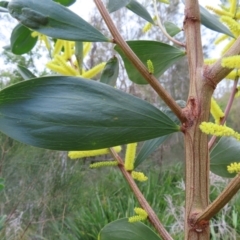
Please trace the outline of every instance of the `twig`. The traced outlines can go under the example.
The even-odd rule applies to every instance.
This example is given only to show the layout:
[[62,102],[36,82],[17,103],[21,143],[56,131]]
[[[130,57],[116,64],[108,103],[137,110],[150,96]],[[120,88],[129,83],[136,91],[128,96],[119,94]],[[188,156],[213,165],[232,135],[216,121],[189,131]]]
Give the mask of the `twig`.
[[220,211],[232,198],[238,191],[240,188],[240,174],[238,174],[228,185],[220,195],[200,214],[196,217],[196,223],[199,223],[210,220],[210,219]]
[[170,235],[161,223],[158,218],[158,217],[153,210],[139,189],[132,177],[130,172],[126,171],[126,170],[124,167],[124,163],[120,156],[119,156],[113,148],[110,148],[110,151],[112,155],[118,162],[118,166],[120,170],[130,186],[138,201],[142,208],[147,212],[149,220],[156,229],[159,234],[163,239],[164,240],[172,240],[172,238]]
[[[224,117],[221,119],[220,124],[221,125],[223,125],[225,123],[228,116],[233,103],[235,94],[236,94],[238,81],[239,79],[239,77],[235,77],[237,78],[235,79],[232,91],[227,105],[224,112]],[[212,137],[209,142],[208,145],[209,151],[212,148],[217,138],[216,136],[212,136]]]
[[185,44],[175,39],[168,34],[162,24],[159,16],[157,8],[157,4],[156,0],[153,0],[154,5],[154,9],[157,20],[157,23],[163,34],[171,41],[177,45],[182,46],[180,47],[185,47]]
[[101,15],[105,22],[113,37],[113,42],[117,44],[119,46],[126,56],[152,87],[158,94],[161,98],[169,107],[175,114],[180,120],[181,122],[185,122],[186,118],[183,113],[182,110],[170,95],[161,85],[157,79],[153,74],[149,73],[148,69],[146,67],[136,55],[124,40],[116,27],[113,22],[107,10],[101,0],[94,0],[95,3]]

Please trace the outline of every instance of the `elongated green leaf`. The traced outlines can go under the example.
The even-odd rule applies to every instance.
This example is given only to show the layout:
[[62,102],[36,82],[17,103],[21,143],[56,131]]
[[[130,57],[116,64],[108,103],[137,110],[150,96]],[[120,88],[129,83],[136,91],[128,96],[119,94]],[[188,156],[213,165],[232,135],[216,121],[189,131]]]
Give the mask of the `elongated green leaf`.
[[59,3],[65,6],[69,6],[76,2],[76,0],[54,0],[54,1]]
[[240,161],[240,142],[235,139],[231,137],[222,137],[213,149],[210,154],[210,160],[211,158],[210,164],[210,168],[212,172],[220,176],[230,178],[235,176],[237,174],[230,174],[227,170],[227,166],[235,162],[239,163]]
[[34,39],[31,35],[32,31],[26,27],[21,24],[19,24],[13,29],[10,40],[11,42],[11,50],[14,54],[19,55],[24,54],[30,51],[35,45],[38,39],[37,37],[35,38]]
[[[2,178],[0,178],[0,192],[4,189],[5,185],[4,184],[4,179]],[[0,225],[1,225],[1,224],[0,223]]]
[[106,64],[102,73],[100,80],[100,82],[113,86],[113,87],[116,86],[116,83],[119,72],[119,65],[118,60],[116,56],[115,56],[109,60]]
[[230,30],[223,24],[220,22],[218,17],[216,16],[215,16],[205,9],[204,7],[200,6],[201,22],[204,26],[214,31],[228,35],[231,37],[234,37]]
[[[167,70],[171,66],[177,61],[185,56],[185,52],[179,49],[164,43],[159,42],[155,41],[149,41],[141,40],[139,41],[128,41],[127,43],[144,64],[147,66],[147,61],[150,60],[152,61],[154,68],[154,74],[157,78]],[[121,56],[124,62],[124,64],[130,80],[138,84],[147,84],[147,82],[138,71],[135,67],[128,59],[124,54],[120,48],[116,45],[115,49]]]
[[45,0],[38,1],[26,0],[12,0],[8,5],[8,9],[11,15],[18,20],[24,25],[29,28],[33,29],[41,33],[54,38],[61,39],[76,41],[105,42],[107,42],[110,40],[101,33],[73,12],[67,8],[53,1]]
[[168,137],[168,134],[167,136],[163,136],[159,138],[149,140],[145,141],[140,150],[135,160],[134,164],[134,168],[136,168],[138,166],[145,160],[161,145]]
[[180,28],[173,23],[168,21],[164,22],[164,25],[166,30],[169,35],[173,37],[174,36],[183,30],[180,29]]
[[105,84],[75,77],[54,76],[28,80],[14,85],[4,89],[0,92],[0,131],[19,141],[35,146],[49,149],[62,150],[86,150],[104,148],[133,142],[137,142],[162,136],[179,131],[179,126],[177,125],[162,112],[147,102],[125,93]]
[[124,7],[131,1],[129,0],[120,0],[122,1],[116,0],[108,0],[107,7],[107,8],[109,12],[110,13],[111,13],[118,10],[123,7]]
[[78,64],[80,68],[81,69],[82,69],[83,59],[83,42],[76,41],[75,44],[75,54]]
[[123,218],[110,223],[105,226],[100,232],[98,238],[98,240],[160,240],[160,237],[153,232],[149,227],[142,223],[141,222],[129,223],[127,218]]
[[154,23],[154,22],[151,16],[148,12],[145,7],[143,7],[140,3],[135,0],[130,0],[130,1],[126,6],[127,8],[142,18],[149,22]]
[[36,78],[36,77],[31,71],[24,67],[20,65],[17,66],[18,70],[18,71],[23,78],[24,80],[33,79],[31,78]]
[[0,6],[0,12],[1,12],[5,13],[9,11],[5,8]]

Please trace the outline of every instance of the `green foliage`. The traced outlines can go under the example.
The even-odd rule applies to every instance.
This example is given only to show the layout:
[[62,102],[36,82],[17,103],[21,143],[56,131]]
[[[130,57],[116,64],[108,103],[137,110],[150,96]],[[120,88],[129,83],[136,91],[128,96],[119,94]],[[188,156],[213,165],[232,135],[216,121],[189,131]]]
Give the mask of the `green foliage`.
[[111,13],[120,9],[121,8],[126,6],[131,0],[121,0],[123,1],[115,0],[108,0],[107,7],[108,11]]
[[[147,66],[147,61],[150,60],[152,61],[154,68],[154,74],[157,78],[164,73],[174,63],[179,60],[185,56],[185,52],[179,49],[164,43],[159,42],[155,41],[148,41],[140,40],[138,41],[127,41],[128,44],[141,61]],[[140,84],[146,84],[148,83],[134,66],[125,55],[120,48],[121,47],[116,46],[115,49],[121,56],[123,60],[129,79],[135,83]]]
[[31,35],[32,31],[26,27],[21,24],[18,24],[13,30],[11,36],[11,52],[17,55],[21,55],[27,53],[32,50],[33,47],[35,46],[38,39],[37,37],[33,38]]
[[36,78],[36,77],[31,71],[24,67],[20,65],[16,66],[18,67],[18,71],[23,78],[24,80],[28,80],[32,78]]
[[210,155],[211,162],[210,163],[210,168],[212,172],[220,176],[229,178],[236,176],[235,172],[232,174],[227,171],[227,166],[235,162],[239,163],[240,161],[240,142],[237,140],[231,137],[222,137],[218,142],[211,152]]
[[168,21],[164,22],[164,25],[166,30],[169,35],[173,37],[174,36],[178,34],[178,33],[182,31],[182,29],[181,29],[173,23]]
[[116,83],[119,72],[119,65],[118,58],[115,56],[108,60],[108,61],[105,66],[100,79],[100,82],[107,84],[114,87],[116,86]]
[[13,0],[8,4],[8,8],[9,12],[14,18],[18,19],[21,23],[27,27],[35,30],[50,37],[75,41],[106,42],[110,41],[104,35],[94,28],[80,17],[65,7],[53,1],[45,0],[38,1],[24,0]]
[[111,239],[118,240],[147,240],[145,239],[152,240],[160,240],[160,238],[148,227],[142,223],[141,222],[129,223],[127,218],[123,218],[125,219],[120,219],[110,223],[103,228],[99,234],[98,239],[99,240],[113,240]]
[[204,26],[214,31],[225,34],[231,37],[234,37],[231,32],[225,25],[220,22],[218,17],[215,16],[210,13],[204,8],[201,6],[200,5],[201,22]]
[[132,142],[136,142],[166,135],[179,131],[179,127],[169,118],[162,112],[149,103],[104,84],[79,78],[55,76],[29,80],[6,88],[0,92],[0,111],[2,116],[0,120],[0,128],[2,132],[17,140],[31,145],[49,149],[60,150],[88,150],[114,146]]
[[54,0],[54,1],[59,3],[65,6],[69,6],[76,2],[76,0]]

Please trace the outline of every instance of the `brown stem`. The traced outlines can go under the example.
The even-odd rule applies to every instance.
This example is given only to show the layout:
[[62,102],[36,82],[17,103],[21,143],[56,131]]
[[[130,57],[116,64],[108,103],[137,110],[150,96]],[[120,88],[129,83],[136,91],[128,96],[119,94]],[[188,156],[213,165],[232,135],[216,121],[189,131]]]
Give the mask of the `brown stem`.
[[[239,77],[237,77],[234,82],[234,83],[229,100],[224,112],[224,117],[221,119],[220,124],[221,125],[223,125],[225,123],[228,116],[233,103],[235,94],[236,94],[238,81]],[[212,148],[217,138],[216,136],[212,136],[212,137],[209,142],[208,145],[209,151]]]
[[198,223],[205,222],[209,220],[221,210],[232,198],[238,191],[240,188],[240,174],[238,174],[228,185],[222,193],[215,199],[213,203],[212,203],[200,214],[196,217],[196,223]]
[[195,216],[204,210],[208,206],[209,190],[209,154],[207,145],[208,141],[207,136],[200,131],[199,126],[203,121],[208,121],[210,109],[210,102],[213,91],[214,90],[208,80],[204,79],[202,75],[203,63],[202,43],[201,42],[199,5],[197,0],[185,0],[185,13],[184,30],[186,37],[186,42],[189,71],[190,81],[189,94],[187,106],[184,110],[188,116],[188,122],[183,126],[183,130],[185,138],[186,166],[186,186],[185,231],[185,240],[206,240],[210,239],[209,228],[207,224],[200,226],[196,225],[194,221]]
[[124,40],[116,27],[113,22],[107,10],[101,0],[94,0],[95,3],[104,20],[110,31],[113,37],[115,43],[119,46],[126,56],[152,87],[158,94],[162,99],[182,122],[186,121],[185,120],[185,116],[182,114],[182,110],[174,100],[169,94],[161,85],[155,76],[150,73],[146,67],[136,55]]
[[110,151],[112,155],[118,162],[119,163],[118,166],[120,170],[130,186],[138,201],[140,205],[148,214],[148,219],[155,228],[163,240],[172,240],[172,238],[170,235],[161,223],[158,218],[158,217],[153,210],[139,189],[132,177],[130,172],[126,171],[124,167],[124,163],[120,156],[119,156],[113,148],[110,148]]

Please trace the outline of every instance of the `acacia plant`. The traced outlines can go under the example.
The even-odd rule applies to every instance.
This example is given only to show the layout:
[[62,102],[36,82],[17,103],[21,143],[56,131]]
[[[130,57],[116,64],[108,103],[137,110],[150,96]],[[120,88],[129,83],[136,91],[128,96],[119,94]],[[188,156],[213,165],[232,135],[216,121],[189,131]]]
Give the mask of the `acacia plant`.
[[[185,187],[186,191],[185,210],[185,239],[210,240],[209,220],[224,207],[237,192],[240,187],[240,178],[238,173],[240,169],[240,135],[225,124],[234,98],[237,94],[240,63],[240,24],[238,23],[240,16],[238,1],[230,0],[225,5],[218,8],[208,7],[218,17],[199,5],[198,0],[185,0],[183,27],[185,38],[184,42],[177,41],[174,35],[182,30],[172,23],[161,24],[157,4],[167,4],[167,0],[153,1],[152,8],[155,18],[136,0],[110,0],[105,4],[100,0],[94,1],[109,31],[105,35],[67,8],[75,0],[43,0],[39,1],[29,0],[13,0],[9,2],[2,1],[0,10],[8,13],[20,22],[12,31],[10,51],[20,55],[30,51],[39,39],[44,42],[52,59],[46,66],[53,71],[53,76],[36,77],[26,68],[19,66],[19,70],[25,80],[0,91],[0,130],[7,135],[21,142],[42,148],[65,151],[69,151],[69,158],[75,158],[110,153],[115,160],[95,164],[91,167],[108,166],[117,166],[129,184],[138,201],[135,211],[137,215],[126,219],[116,220],[102,229],[98,236],[98,240],[143,240],[172,239],[143,195],[134,180],[144,181],[148,178],[144,174],[134,170],[171,134],[182,132],[185,144]],[[144,32],[152,26],[160,29],[159,34],[164,34],[172,44],[167,44],[152,40],[137,40],[125,41],[113,22],[110,13],[125,7],[147,21]],[[185,57],[188,59],[189,81],[189,94],[184,107],[179,105],[161,85],[161,76],[171,65]],[[121,56],[129,79],[137,84],[150,84],[170,110],[160,110],[149,103],[117,89],[118,60]],[[225,41],[226,45],[218,59],[208,59],[204,61],[200,30],[201,24],[221,34],[216,43]],[[83,59],[89,50],[91,42],[105,42],[113,46],[118,56],[112,56],[106,63],[102,63],[90,69],[86,69]],[[234,83],[225,112],[221,110],[217,103],[212,97],[217,85],[225,78],[232,79]],[[220,176],[233,178],[227,187],[213,202],[209,204],[209,178],[210,170]],[[125,162],[118,153],[123,144],[127,144]],[[148,220],[155,228],[159,236],[139,220]],[[137,156],[135,158],[137,142],[145,141]],[[100,81],[90,79],[103,70]],[[209,134],[214,136],[208,141]],[[210,122],[210,112],[213,117]]]

